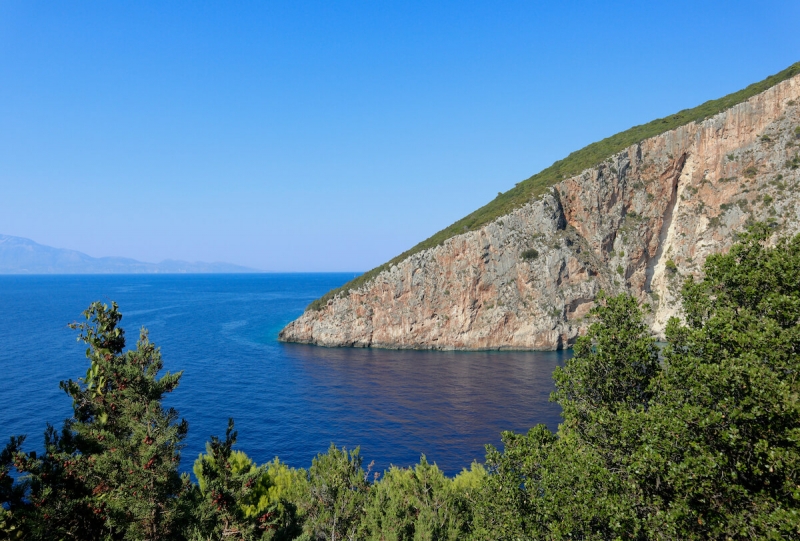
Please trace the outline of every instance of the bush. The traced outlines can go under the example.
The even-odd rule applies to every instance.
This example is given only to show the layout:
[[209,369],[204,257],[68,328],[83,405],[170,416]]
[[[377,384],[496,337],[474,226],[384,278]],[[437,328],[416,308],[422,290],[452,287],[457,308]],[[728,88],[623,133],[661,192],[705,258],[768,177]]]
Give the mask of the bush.
[[539,255],[539,252],[535,249],[528,249],[523,251],[520,255],[523,260],[527,261],[531,261],[537,259]]
[[206,453],[199,456],[194,464],[193,471],[198,481],[197,489],[201,495],[196,504],[195,523],[192,528],[194,536],[206,538],[265,538],[277,540],[291,539],[300,534],[300,527],[295,505],[290,500],[295,492],[302,489],[304,479],[302,471],[293,470],[276,460],[258,467],[244,452],[231,450],[237,437],[230,419],[225,441],[214,436],[206,446]]
[[310,539],[352,539],[356,538],[365,514],[368,490],[370,485],[368,479],[369,472],[364,472],[358,448],[348,452],[344,447],[340,450],[332,444],[326,454],[319,454],[312,460],[304,493],[299,495],[298,510],[304,518],[303,533]]
[[457,540],[466,538],[471,528],[472,522],[470,492],[478,488],[485,478],[485,472],[482,467],[474,465],[472,470],[466,470],[454,480],[448,479],[436,465],[430,465],[423,455],[419,464],[412,468],[402,468],[392,467],[379,482],[372,486],[360,538],[379,541],[386,539],[406,540],[411,541],[417,539]]

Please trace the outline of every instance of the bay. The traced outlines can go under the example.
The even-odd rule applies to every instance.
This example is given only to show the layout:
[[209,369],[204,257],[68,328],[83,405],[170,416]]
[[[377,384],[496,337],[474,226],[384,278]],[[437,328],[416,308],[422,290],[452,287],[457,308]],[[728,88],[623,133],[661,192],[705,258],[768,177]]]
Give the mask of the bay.
[[309,274],[0,276],[0,407],[3,411],[0,438],[27,433],[27,449],[41,450],[46,422],[58,426],[72,412],[69,398],[58,388],[58,381],[83,376],[88,365],[83,344],[76,342],[76,332],[67,327],[93,301],[118,302],[129,347],[134,347],[141,326],[149,329],[151,341],[161,347],[166,371],[185,371],[179,387],[167,400],[190,424],[180,469],[187,472],[211,434],[224,435],[228,417],[234,417],[239,435],[238,447],[261,464],[277,456],[293,467],[308,467],[316,454],[325,451],[331,443],[350,448],[360,445],[365,464],[374,461],[373,471],[382,471],[390,465],[408,466],[417,462],[423,453],[451,476],[475,460],[483,460],[485,443],[499,445],[501,430],[523,431],[540,422],[555,430],[561,409],[547,400],[553,388],[552,372],[571,352],[453,352],[334,348],[278,343],[277,334],[284,325],[302,313],[309,302],[354,277],[352,273]]

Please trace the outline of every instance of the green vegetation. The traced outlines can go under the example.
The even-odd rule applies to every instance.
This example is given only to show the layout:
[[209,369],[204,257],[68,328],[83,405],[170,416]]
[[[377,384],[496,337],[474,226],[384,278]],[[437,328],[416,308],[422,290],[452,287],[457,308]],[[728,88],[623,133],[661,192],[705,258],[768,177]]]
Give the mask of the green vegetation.
[[73,401],[74,413],[59,433],[49,426],[43,455],[22,451],[24,437],[13,437],[0,453],[0,539],[165,540],[451,540],[546,539],[550,540],[683,539],[797,539],[800,534],[800,240],[800,235],[770,243],[771,226],[756,223],[728,253],[708,257],[703,280],[687,279],[682,288],[684,322],[671,318],[666,329],[667,344],[659,349],[644,319],[645,310],[632,296],[599,294],[587,334],[578,340],[572,358],[554,372],[556,388],[550,399],[561,405],[563,421],[555,433],[540,424],[526,434],[502,433],[503,451],[487,445],[486,461],[450,479],[424,457],[412,468],[391,468],[380,477],[363,468],[359,451],[332,446],[313,460],[309,470],[290,468],[276,460],[260,467],[234,447],[237,435],[230,420],[224,439],[213,437],[194,465],[197,484],[177,474],[179,453],[187,427],[174,410],[161,407],[163,396],[176,388],[181,374],[157,375],[163,367],[159,353],[143,330],[135,350],[125,352],[118,307],[93,303],[85,314],[90,323],[76,326],[88,346],[89,370],[84,378],[61,384]]
[[73,537],[77,530],[86,539],[115,538],[154,539],[161,535],[172,535],[178,528],[186,511],[178,497],[187,481],[177,473],[180,448],[189,427],[185,421],[179,421],[175,410],[161,408],[162,397],[177,388],[181,373],[157,376],[163,365],[159,350],[150,342],[146,331],[142,330],[136,349],[123,353],[125,342],[124,332],[116,325],[122,317],[114,303],[111,308],[94,302],[84,314],[89,323],[72,324],[88,347],[86,353],[90,365],[84,378],[61,382],[61,388],[73,399],[73,417],[65,421],[60,433],[50,426],[45,434],[45,452],[42,456],[20,453],[12,440],[16,470],[26,475],[22,486],[26,494],[25,502],[18,500],[8,503],[12,513],[18,506],[31,538],[59,539]]
[[721,98],[708,101],[694,108],[681,111],[673,115],[640,125],[584,147],[516,185],[506,192],[500,192],[494,200],[387,262],[363,274],[311,303],[307,309],[318,310],[324,307],[329,300],[339,295],[348,295],[350,290],[362,286],[384,270],[423,250],[442,244],[451,237],[477,229],[501,216],[505,215],[547,192],[549,188],[564,179],[604,162],[608,157],[644,140],[685,125],[706,119],[730,108],[800,73],[800,61],[784,70],[750,86]]
[[538,257],[539,253],[536,249],[528,249],[526,250],[525,250],[520,254],[522,259],[527,261],[534,260]]
[[593,313],[597,321],[575,347],[575,356],[554,374],[557,390],[552,397],[562,405],[564,421],[555,435],[541,425],[524,435],[504,433],[504,453],[492,449],[487,455],[487,489],[476,510],[474,531],[485,534],[480,538],[532,539],[796,539],[800,533],[800,444],[798,429],[800,425],[799,381],[795,376],[800,368],[800,237],[780,241],[774,250],[764,247],[772,230],[762,224],[755,226],[728,254],[709,257],[704,281],[687,281],[683,289],[685,324],[671,319],[667,329],[668,344],[660,353],[633,298],[623,296],[602,300]]

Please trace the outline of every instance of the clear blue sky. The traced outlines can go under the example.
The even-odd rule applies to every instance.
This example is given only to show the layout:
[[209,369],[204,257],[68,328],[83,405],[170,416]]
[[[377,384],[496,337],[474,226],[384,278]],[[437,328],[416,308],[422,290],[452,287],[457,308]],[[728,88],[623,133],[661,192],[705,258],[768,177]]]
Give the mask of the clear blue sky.
[[625,129],[742,88],[800,60],[800,1],[708,2],[373,2],[178,2],[41,2],[0,0],[0,233],[28,237],[44,244],[80,250],[94,256],[119,255],[152,262],[168,258],[230,262],[275,271],[361,271],[376,266],[491,200],[497,194],[584,145]]

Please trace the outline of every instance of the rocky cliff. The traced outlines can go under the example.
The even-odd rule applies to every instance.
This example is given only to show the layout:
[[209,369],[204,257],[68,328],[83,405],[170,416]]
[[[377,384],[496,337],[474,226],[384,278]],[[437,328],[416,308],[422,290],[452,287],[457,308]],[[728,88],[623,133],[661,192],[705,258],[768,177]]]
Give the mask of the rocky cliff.
[[652,306],[651,322],[654,331],[661,334],[668,318],[677,313],[679,288],[686,275],[698,275],[708,254],[727,250],[750,221],[770,221],[783,233],[794,234],[800,229],[800,76],[795,76],[704,121],[694,122],[635,144],[582,173],[562,180],[543,195],[476,230],[451,237],[439,245],[411,255],[356,288],[339,293],[318,309],[310,309],[280,332],[280,340],[334,346],[452,349],[556,349],[570,346],[587,325],[585,317],[600,289],[613,293],[626,291]]

